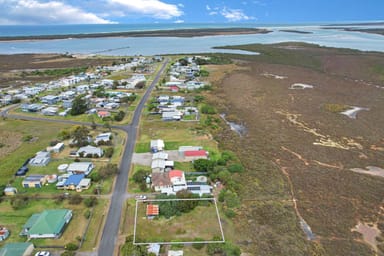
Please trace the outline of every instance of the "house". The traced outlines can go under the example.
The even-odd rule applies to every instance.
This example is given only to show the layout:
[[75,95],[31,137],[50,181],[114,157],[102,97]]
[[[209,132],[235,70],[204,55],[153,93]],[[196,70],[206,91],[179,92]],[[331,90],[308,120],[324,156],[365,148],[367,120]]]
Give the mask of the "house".
[[152,244],[149,244],[147,248],[148,254],[152,253],[153,254],[157,256],[159,256],[160,252],[160,244],[154,243],[150,243]]
[[199,159],[208,159],[209,154],[208,151],[204,150],[194,150],[190,151],[184,151],[184,157],[186,160],[193,161]]
[[57,103],[60,99],[60,97],[59,96],[51,95],[47,95],[41,98],[41,102],[45,104],[52,105],[57,104]]
[[14,187],[6,187],[4,190],[4,195],[9,196],[11,196],[17,194],[17,189]]
[[179,170],[172,170],[168,172],[153,172],[152,175],[152,187],[156,192],[160,192],[169,195],[173,195],[177,193],[178,191],[187,189],[187,186],[185,178],[184,172]]
[[167,112],[162,112],[162,120],[165,121],[177,121],[181,120],[182,116],[182,113],[181,112],[176,110],[177,111]]
[[101,148],[88,145],[83,147],[80,147],[76,154],[81,157],[102,157],[104,152],[103,151]]
[[50,157],[50,153],[45,151],[40,151],[36,153],[35,157],[30,160],[29,163],[32,166],[45,166],[49,163],[51,159]]
[[158,140],[151,140],[150,142],[150,146],[151,152],[155,153],[159,151],[163,151],[165,146],[164,141],[160,139],[156,139]]
[[177,86],[175,85],[171,85],[173,86],[169,86],[170,91],[173,92],[178,92],[180,88]]
[[168,173],[160,172],[154,172],[156,173],[152,173],[152,187],[156,192],[160,192],[163,189],[171,188],[172,187],[172,183],[169,178]]
[[23,227],[20,235],[29,237],[27,239],[40,238],[59,238],[61,235],[65,227],[70,221],[72,217],[72,211],[67,209],[55,209],[51,210],[46,210],[40,213],[34,214],[29,218],[27,222]]
[[90,189],[89,188],[91,184],[91,179],[87,178],[83,178],[76,187],[76,191],[78,192],[82,192],[84,190]]
[[21,104],[21,108],[23,112],[37,112],[44,108],[44,106],[40,104]]
[[159,205],[148,204],[146,209],[146,213],[147,219],[152,219],[158,216],[159,214]]
[[34,249],[34,245],[31,243],[7,243],[1,248],[0,249],[0,256],[31,256]]
[[101,110],[97,112],[98,117],[102,118],[106,117],[110,117],[111,115],[112,114],[108,111]]
[[68,166],[67,171],[68,173],[77,174],[85,174],[85,176],[89,175],[89,173],[93,170],[94,166],[92,163],[93,162],[76,162],[72,163]]
[[87,85],[80,85],[76,87],[76,91],[79,93],[84,93],[89,90],[89,86]]
[[76,190],[77,186],[79,186],[79,185],[81,181],[85,176],[84,174],[72,174],[65,180],[64,185],[64,189],[71,190]]
[[58,108],[56,107],[48,107],[46,108],[41,110],[41,112],[43,115],[50,116],[54,116],[58,114]]
[[62,103],[62,107],[66,109],[72,108],[73,100],[74,99],[66,99],[68,100],[63,100]]
[[98,143],[102,141],[102,142],[106,143],[110,142],[112,137],[112,133],[108,132],[109,133],[102,133],[96,136],[95,140],[94,141],[97,146],[98,144]]
[[47,152],[52,152],[57,153],[61,152],[64,148],[64,143],[57,143],[55,146],[51,147],[47,147]]
[[187,189],[187,185],[185,177],[184,172],[179,170],[172,170],[168,172],[169,178],[172,184],[173,190],[174,193],[178,192],[178,191]]
[[9,230],[4,227],[0,227],[0,241],[3,241],[8,238],[10,233]]
[[25,188],[40,188],[44,185],[45,185],[47,181],[45,175],[34,174],[36,175],[31,175],[24,178],[22,182],[22,186]]

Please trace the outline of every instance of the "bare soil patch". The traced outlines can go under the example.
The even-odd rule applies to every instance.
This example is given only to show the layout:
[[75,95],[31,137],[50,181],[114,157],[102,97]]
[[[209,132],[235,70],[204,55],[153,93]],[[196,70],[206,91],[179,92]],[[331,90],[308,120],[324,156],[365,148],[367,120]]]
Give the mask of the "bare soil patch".
[[22,139],[21,141],[22,135],[22,134],[14,132],[6,131],[1,131],[0,129],[0,156],[4,156],[12,152],[16,149],[22,144]]

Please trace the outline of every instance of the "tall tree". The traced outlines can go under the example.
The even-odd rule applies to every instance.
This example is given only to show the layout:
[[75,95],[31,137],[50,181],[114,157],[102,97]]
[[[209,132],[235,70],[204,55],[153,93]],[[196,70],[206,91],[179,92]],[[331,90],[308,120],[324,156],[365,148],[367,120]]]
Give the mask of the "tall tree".
[[83,95],[78,95],[73,101],[71,110],[70,114],[73,115],[79,115],[85,113],[87,109],[87,103],[85,99],[84,100]]

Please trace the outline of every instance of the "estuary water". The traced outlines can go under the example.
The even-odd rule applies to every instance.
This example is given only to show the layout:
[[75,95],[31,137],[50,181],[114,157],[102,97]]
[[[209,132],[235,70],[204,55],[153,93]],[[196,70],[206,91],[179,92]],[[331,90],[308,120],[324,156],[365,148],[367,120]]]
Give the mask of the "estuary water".
[[[213,49],[213,47],[232,45],[250,44],[257,43],[266,44],[284,42],[301,42],[312,43],[324,46],[355,49],[363,51],[373,51],[384,52],[384,36],[359,32],[343,31],[336,29],[323,29],[319,26],[281,26],[271,26],[265,27],[248,24],[242,24],[237,27],[249,27],[266,28],[273,32],[266,34],[211,36],[183,38],[177,37],[111,37],[78,39],[72,38],[63,39],[45,40],[5,41],[0,43],[0,54],[33,53],[58,53],[81,54],[126,55],[141,55],[145,56],[167,54],[222,52],[253,54],[248,52],[217,49]],[[96,33],[168,29],[220,27],[235,27],[231,24],[213,26],[208,24],[197,26],[188,25],[180,26],[153,25],[131,26],[124,29],[124,26],[101,25],[51,26],[26,27],[18,26],[0,26],[0,36],[37,35]],[[305,33],[285,32],[280,30],[295,30],[309,32]]]

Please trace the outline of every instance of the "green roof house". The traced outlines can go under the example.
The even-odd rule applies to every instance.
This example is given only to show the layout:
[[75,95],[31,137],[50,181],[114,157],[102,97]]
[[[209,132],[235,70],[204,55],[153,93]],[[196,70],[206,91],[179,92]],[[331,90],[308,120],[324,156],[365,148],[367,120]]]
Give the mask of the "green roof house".
[[61,235],[66,225],[68,224],[72,217],[72,211],[65,209],[57,209],[55,210],[46,210],[41,213],[34,214],[28,219],[27,223],[23,226],[22,231],[20,234],[28,237],[29,239],[34,238],[59,238]]
[[0,256],[27,256],[31,255],[34,249],[34,245],[31,243],[7,243],[1,248],[0,249]]

